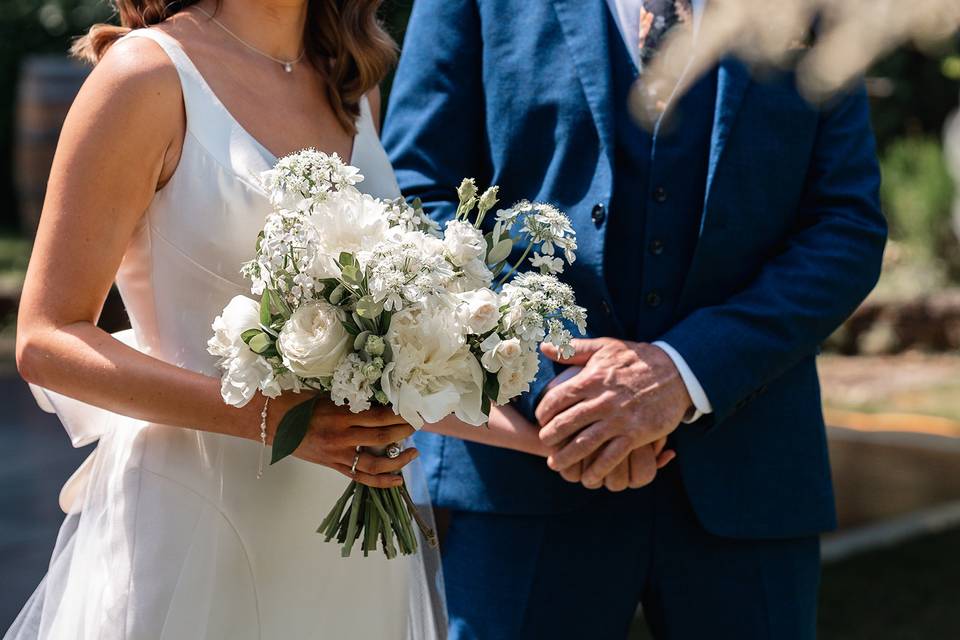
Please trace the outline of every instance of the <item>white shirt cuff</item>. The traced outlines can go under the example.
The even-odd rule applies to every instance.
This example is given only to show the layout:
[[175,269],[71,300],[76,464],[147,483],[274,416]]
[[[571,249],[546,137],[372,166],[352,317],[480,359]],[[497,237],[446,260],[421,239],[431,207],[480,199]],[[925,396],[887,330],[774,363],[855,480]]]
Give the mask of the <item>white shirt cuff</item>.
[[681,378],[685,385],[694,406],[693,414],[684,418],[683,422],[689,424],[697,421],[704,415],[714,412],[712,406],[701,384],[682,356],[675,349],[665,342],[661,341],[651,343],[665,352],[677,368]]

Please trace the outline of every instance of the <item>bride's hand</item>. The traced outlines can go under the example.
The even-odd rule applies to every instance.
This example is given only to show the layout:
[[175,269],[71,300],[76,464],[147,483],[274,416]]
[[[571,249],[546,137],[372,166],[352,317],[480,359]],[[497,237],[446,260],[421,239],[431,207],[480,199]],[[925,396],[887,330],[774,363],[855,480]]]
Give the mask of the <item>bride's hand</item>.
[[[417,457],[418,451],[414,448],[407,448],[395,459],[378,456],[361,450],[356,466],[356,473],[352,475],[351,470],[358,447],[384,447],[395,442],[400,442],[414,433],[414,429],[390,409],[385,407],[374,408],[361,413],[351,413],[347,407],[338,407],[328,400],[322,400],[316,403],[310,426],[304,439],[293,455],[304,460],[329,467],[367,486],[382,488],[399,486],[403,481],[398,472],[407,464]],[[286,393],[271,401],[268,413],[268,432],[271,438],[284,414],[291,408],[309,399],[306,394]]]

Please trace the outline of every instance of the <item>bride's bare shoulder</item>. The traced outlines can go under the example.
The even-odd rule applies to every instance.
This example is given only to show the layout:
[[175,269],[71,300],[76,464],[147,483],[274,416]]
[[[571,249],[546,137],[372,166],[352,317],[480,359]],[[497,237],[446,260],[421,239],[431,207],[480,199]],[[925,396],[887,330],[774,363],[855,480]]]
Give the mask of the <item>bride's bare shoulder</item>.
[[161,126],[165,123],[177,124],[182,112],[182,92],[178,73],[172,61],[158,44],[146,38],[130,37],[121,39],[112,45],[94,68],[78,97],[78,104],[86,104],[101,113],[114,115],[125,114],[127,118],[147,118]]
[[112,149],[131,145],[140,148],[143,153],[176,148],[185,128],[185,118],[182,92],[178,73],[172,61],[158,44],[145,38],[129,37],[115,42],[106,52],[90,74],[71,108],[61,140],[66,144],[91,141]]

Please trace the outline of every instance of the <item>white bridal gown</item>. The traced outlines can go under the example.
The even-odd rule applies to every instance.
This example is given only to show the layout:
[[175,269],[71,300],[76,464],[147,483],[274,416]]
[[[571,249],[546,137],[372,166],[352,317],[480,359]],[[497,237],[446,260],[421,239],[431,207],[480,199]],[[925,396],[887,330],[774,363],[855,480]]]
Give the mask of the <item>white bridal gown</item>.
[[[352,558],[341,559],[339,544],[327,543],[314,531],[345,487],[347,478],[325,467],[290,458],[266,469],[263,479],[256,478],[260,444],[242,439],[144,422],[110,413],[45,390],[35,390],[43,407],[57,412],[76,447],[98,440],[97,450],[66,485],[60,501],[67,514],[46,576],[6,636],[10,639],[182,640],[189,639],[271,640],[311,638],[365,640],[443,637],[445,625],[435,553],[386,561],[379,552],[365,559],[356,547]],[[159,31],[144,29],[126,36],[149,38],[165,50],[180,74],[187,119],[187,131],[177,172],[156,195],[132,240],[116,278],[134,328],[121,338],[153,357],[216,377],[215,359],[205,351],[212,320],[232,297],[250,291],[238,268],[253,255],[255,238],[270,207],[255,178],[277,160],[235,121],[176,42]],[[363,104],[351,161],[366,178],[358,187],[375,196],[396,197],[399,193],[392,169],[377,137],[367,103]]]

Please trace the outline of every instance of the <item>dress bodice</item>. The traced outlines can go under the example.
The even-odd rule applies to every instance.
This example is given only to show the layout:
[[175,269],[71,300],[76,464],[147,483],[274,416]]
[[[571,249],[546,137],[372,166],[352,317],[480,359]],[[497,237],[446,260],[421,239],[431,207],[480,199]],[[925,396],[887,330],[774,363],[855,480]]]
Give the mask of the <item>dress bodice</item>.
[[[186,116],[186,133],[178,166],[170,180],[156,194],[139,225],[124,258],[116,279],[141,350],[175,365],[216,376],[215,359],[206,353],[206,342],[211,334],[211,321],[234,295],[249,294],[249,285],[240,274],[241,265],[253,258],[256,238],[272,206],[258,183],[260,173],[271,168],[278,159],[239,124],[207,83],[180,45],[170,36],[155,28],[132,31],[127,37],[146,37],[161,46],[179,72]],[[394,174],[377,136],[367,99],[363,99],[350,161],[366,178],[357,187],[376,197],[397,197],[399,193]]]

